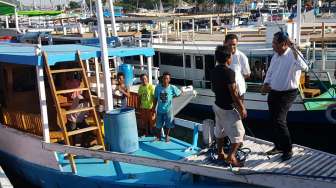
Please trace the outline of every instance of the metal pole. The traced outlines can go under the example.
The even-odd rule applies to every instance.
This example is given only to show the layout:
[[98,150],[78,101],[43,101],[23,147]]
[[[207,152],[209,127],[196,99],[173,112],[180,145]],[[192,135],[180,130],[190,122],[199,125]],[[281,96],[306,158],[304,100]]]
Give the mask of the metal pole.
[[15,16],[15,25],[16,29],[20,34],[21,32],[19,29],[18,15],[17,10],[16,7],[14,11],[16,12],[14,12]]
[[165,41],[167,44],[168,42],[168,33],[169,31],[168,24],[169,26],[168,22],[167,20],[165,25],[166,25]]
[[107,46],[105,28],[104,21],[102,4],[101,0],[95,2],[97,2],[97,20],[99,35],[98,35],[100,43],[101,53],[101,58],[103,66],[104,82],[104,93],[105,111],[108,111],[113,110],[113,100],[112,95],[111,78],[111,74],[109,68],[108,50]]
[[194,29],[195,25],[195,19],[192,19],[192,40],[194,40],[195,36],[195,27]]
[[90,0],[89,4],[90,8],[90,17],[93,16],[93,9],[92,4],[92,0]]
[[[143,67],[144,63],[143,55],[140,55],[140,64],[141,68],[140,68],[142,72],[143,70],[144,65]],[[142,41],[140,37],[139,43],[139,47],[142,47]]]
[[115,19],[115,15],[114,11],[113,0],[109,0],[109,6],[111,14],[111,21],[112,35],[114,36],[118,36],[117,31]]
[[180,22],[178,18],[177,23],[177,30],[176,35],[178,38],[179,34],[179,27],[180,29],[179,23],[180,25],[179,21]]
[[182,54],[183,60],[182,58],[183,62],[183,67],[184,73],[183,71],[184,77],[184,84],[186,87],[186,66],[185,51],[185,41],[182,41]]
[[233,0],[232,14],[232,26],[235,26],[235,3]]
[[316,43],[317,42],[313,41],[313,60],[314,64],[316,60]]
[[43,130],[43,138],[44,142],[49,143],[50,143],[49,129],[48,122],[47,104],[46,97],[44,79],[43,68],[41,65],[37,65],[36,67],[37,81],[38,88],[39,98],[40,109],[42,122]]
[[9,25],[8,16],[5,16],[6,28],[9,28]]
[[98,58],[94,58],[95,68],[95,75],[96,79],[97,91],[96,89],[98,99],[102,98],[101,97],[101,92],[100,88],[101,90],[100,85],[101,85],[100,82],[100,74],[99,65]]
[[152,57],[147,57],[147,65],[148,71],[149,83],[152,84],[153,84],[152,77]]
[[300,46],[301,32],[301,0],[297,0],[297,34],[296,32],[297,36],[296,38],[297,40],[296,42],[297,46]]
[[213,19],[211,15],[210,20],[210,33],[212,36],[213,32]]

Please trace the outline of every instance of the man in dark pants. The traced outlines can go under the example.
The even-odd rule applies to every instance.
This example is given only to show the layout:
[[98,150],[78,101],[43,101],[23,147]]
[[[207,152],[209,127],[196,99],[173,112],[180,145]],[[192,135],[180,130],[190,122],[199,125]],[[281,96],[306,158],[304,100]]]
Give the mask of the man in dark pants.
[[292,149],[292,143],[290,134],[287,125],[287,114],[297,95],[300,77],[301,75],[301,70],[308,71],[308,67],[303,60],[298,57],[298,55],[292,48],[292,44],[288,37],[287,33],[281,31],[274,34],[272,45],[275,52],[274,56],[272,58],[270,66],[267,72],[264,84],[261,89],[262,94],[269,93],[268,98],[268,104],[274,133],[273,140],[275,147],[265,154],[274,155],[279,153],[283,153],[282,158],[284,161],[289,159],[293,156]]

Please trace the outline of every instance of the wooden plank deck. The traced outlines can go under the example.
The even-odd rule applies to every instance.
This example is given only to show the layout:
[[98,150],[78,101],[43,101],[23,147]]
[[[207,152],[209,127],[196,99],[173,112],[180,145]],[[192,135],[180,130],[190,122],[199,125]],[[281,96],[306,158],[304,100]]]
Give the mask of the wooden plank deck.
[[[259,139],[247,136],[242,147],[251,149],[251,152],[246,161],[244,167],[238,168],[236,167],[231,169],[230,167],[218,165],[215,161],[210,160],[206,153],[206,149],[199,155],[194,155],[182,160],[185,162],[196,164],[202,164],[211,167],[222,168],[225,172],[230,171],[238,176],[244,176],[246,180],[246,183],[250,183],[254,182],[253,184],[275,187],[292,187],[305,186],[305,188],[310,187],[336,187],[336,155],[331,154],[317,150],[298,145],[294,145],[293,150],[293,156],[290,160],[284,161],[281,160],[281,154],[270,156],[270,159],[263,153],[273,148],[273,144],[269,142]],[[292,185],[288,185],[290,181]]]

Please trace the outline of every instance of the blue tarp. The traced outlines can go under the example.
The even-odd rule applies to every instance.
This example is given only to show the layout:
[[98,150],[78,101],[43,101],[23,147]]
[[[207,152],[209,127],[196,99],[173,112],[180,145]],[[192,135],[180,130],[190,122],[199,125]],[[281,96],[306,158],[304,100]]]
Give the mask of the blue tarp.
[[[48,59],[48,64],[53,65],[58,62],[71,61],[76,61],[76,53],[79,49],[81,59],[84,60],[101,56],[101,52],[99,46],[89,46],[83,45],[71,44],[69,45],[56,45],[42,46],[41,50],[47,53]],[[42,65],[42,56],[35,55],[35,47],[31,45],[19,44],[0,44],[0,62],[7,63],[19,64],[34,65]],[[154,49],[152,48],[120,47],[115,48],[108,48],[108,54],[110,57],[114,56],[119,57],[123,57],[139,55],[143,55],[147,57],[154,55]]]

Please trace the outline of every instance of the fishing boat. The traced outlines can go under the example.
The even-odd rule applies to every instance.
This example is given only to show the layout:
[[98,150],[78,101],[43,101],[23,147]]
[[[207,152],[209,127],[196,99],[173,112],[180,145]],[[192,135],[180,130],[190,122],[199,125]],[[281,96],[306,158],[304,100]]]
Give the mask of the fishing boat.
[[[182,85],[187,84],[193,85],[198,94],[186,108],[195,110],[207,117],[212,117],[212,105],[215,99],[213,92],[211,91],[210,76],[210,70],[215,66],[214,53],[216,44],[203,43],[199,44],[190,42],[181,46],[176,43],[166,44],[152,44],[156,51],[156,57],[154,57],[154,65],[160,68],[161,72],[167,71],[172,72],[175,83]],[[324,70],[315,68],[312,72],[306,73],[306,76],[302,76],[299,90],[300,94],[291,108],[288,115],[288,121],[294,123],[303,123],[314,124],[318,123],[325,124],[334,124],[335,122],[327,115],[335,103],[335,88],[332,77],[333,68]],[[256,120],[265,120],[269,119],[267,101],[267,97],[260,94],[259,90],[263,79],[262,75],[265,75],[270,61],[273,54],[272,48],[262,43],[246,43],[242,42],[238,48],[247,55],[249,59],[250,66],[252,70],[252,80],[247,81],[247,92],[244,99],[248,112],[248,118]],[[260,76],[254,74],[259,73],[253,70],[260,66],[265,67],[259,69]],[[320,67],[321,62],[316,62],[315,67]],[[327,63],[333,63],[330,59]],[[332,64],[328,64],[328,67],[332,67]],[[185,110],[186,113],[191,110]],[[217,45],[221,44],[217,42]]]
[[[208,151],[199,149],[197,143],[199,130],[205,131],[204,127],[213,124],[205,125],[180,119],[175,120],[175,124],[193,128],[193,143],[188,143],[172,137],[169,143],[158,141],[153,143],[154,137],[133,137],[130,130],[124,136],[132,139],[139,144],[139,149],[126,153],[104,150],[112,147],[106,144],[99,142],[88,148],[70,145],[69,137],[84,132],[83,128],[71,132],[58,125],[64,124],[61,116],[60,106],[64,104],[54,96],[75,91],[75,90],[60,90],[54,83],[52,74],[58,75],[73,72],[81,72],[85,85],[77,90],[90,91],[83,61],[101,57],[100,49],[94,46],[72,45],[42,46],[40,50],[35,46],[0,45],[0,56],[2,76],[1,87],[3,95],[1,108],[4,120],[0,127],[0,164],[34,185],[41,187],[157,187],[248,187],[263,186],[280,187],[284,186],[289,187],[303,186],[308,187],[335,187],[336,170],[334,164],[336,156],[300,146],[295,146],[293,159],[285,163],[280,161],[280,156],[274,156],[268,160],[261,152],[272,147],[270,143],[249,137],[244,141],[244,147],[251,148],[251,153],[246,160],[246,168],[231,168],[218,163],[207,155]],[[108,56],[121,57],[134,55],[147,57],[148,67],[151,68],[151,57],[154,53],[153,48],[108,48]],[[107,125],[116,128],[117,124],[109,124],[105,115],[105,139],[111,138]],[[99,131],[96,136],[101,137],[101,127],[92,125],[84,131]],[[174,105],[178,107],[189,99],[183,97],[176,100]],[[111,80],[109,76],[103,83],[105,92],[109,92],[107,82]],[[58,66],[59,61],[64,65],[79,63],[80,67]],[[132,120],[118,122],[124,127],[131,124]],[[109,106],[110,99],[105,93],[104,104]],[[315,159],[321,159],[321,163],[314,163]],[[95,114],[94,108],[76,110],[91,110]],[[304,166],[313,163],[308,169]],[[75,113],[69,110],[64,113]],[[101,150],[95,150],[99,145]]]
[[[101,187],[114,185],[119,186],[171,186],[177,184],[178,173],[157,168],[111,162],[105,164],[103,160],[91,158],[73,158],[69,155],[65,155],[46,150],[42,144],[52,142],[69,143],[68,137],[90,131],[97,131],[97,137],[101,136],[101,126],[95,126],[73,131],[66,131],[63,126],[60,110],[67,103],[61,100],[63,94],[74,92],[76,89],[68,90],[60,90],[59,86],[51,80],[56,77],[55,82],[62,80],[62,75],[71,72],[84,73],[84,86],[77,91],[88,91],[89,86],[82,60],[94,59],[100,57],[100,48],[91,46],[72,45],[42,46],[40,53],[36,46],[8,45],[1,45],[1,89],[2,99],[1,106],[2,116],[0,149],[1,157],[1,165],[8,167],[16,166],[19,168],[12,168],[15,174],[22,177],[33,184],[41,187],[70,186],[80,187],[84,185],[92,187]],[[159,142],[152,142],[154,138],[146,138],[140,138],[140,149],[131,155],[134,156],[151,157],[159,159],[179,160],[194,153],[197,149],[185,153],[192,145],[174,138],[171,143]],[[149,62],[155,51],[151,48],[109,48],[109,56],[120,57],[135,55],[142,55],[149,58]],[[69,66],[75,62],[79,62],[79,67],[58,70],[54,69],[60,61]],[[175,102],[177,107],[175,112],[179,112],[180,106],[188,100],[186,95]],[[91,107],[79,109],[76,111],[90,111],[95,114],[95,109],[92,102]],[[100,147],[104,151],[105,145],[97,138],[98,142],[91,149]],[[118,170],[122,170],[127,177],[123,178]],[[68,109],[65,114],[76,113]],[[137,101],[129,102],[136,106]],[[49,81],[45,84],[44,79]],[[43,77],[44,71],[47,75]],[[125,179],[124,183],[120,178]],[[97,115],[93,119],[97,119]]]

